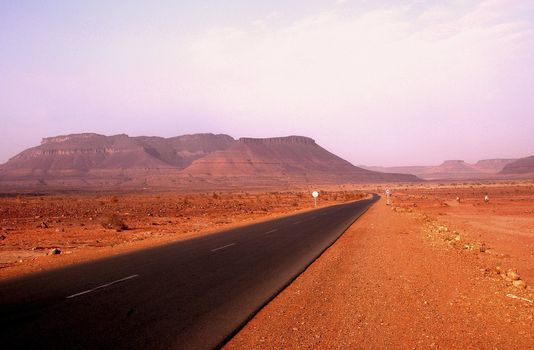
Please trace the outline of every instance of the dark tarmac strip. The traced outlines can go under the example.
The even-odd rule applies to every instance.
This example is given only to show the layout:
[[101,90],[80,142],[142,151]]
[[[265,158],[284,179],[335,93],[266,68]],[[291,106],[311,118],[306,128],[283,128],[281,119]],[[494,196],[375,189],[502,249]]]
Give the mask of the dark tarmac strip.
[[153,248],[6,281],[0,283],[0,340],[2,349],[209,349],[221,346],[233,335],[258,311],[292,281],[327,248],[363,213],[377,200],[376,196],[372,199],[328,207]]

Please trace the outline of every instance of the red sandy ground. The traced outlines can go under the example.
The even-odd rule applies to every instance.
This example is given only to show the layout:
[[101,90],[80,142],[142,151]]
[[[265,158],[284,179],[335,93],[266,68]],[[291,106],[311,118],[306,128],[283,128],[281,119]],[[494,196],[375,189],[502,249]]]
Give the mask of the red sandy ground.
[[[42,270],[85,261],[214,232],[228,228],[312,208],[314,203],[309,192],[283,192],[248,193],[244,192],[222,193],[218,192],[181,194],[177,193],[118,193],[114,195],[99,194],[32,196],[0,198],[0,280]],[[342,191],[330,191],[321,193],[319,205],[329,205],[362,197],[363,193]],[[119,232],[113,229],[106,229],[101,225],[114,213],[125,221],[130,229]],[[61,255],[47,255],[54,247],[61,250]]]
[[[395,188],[392,206],[386,206],[384,199],[377,203],[297,279],[261,311],[226,345],[226,349],[341,349],[354,348],[377,349],[386,348],[419,349],[435,348],[450,349],[534,349],[534,289],[529,285],[534,284],[534,187],[531,182],[508,185],[435,185]],[[514,269],[523,281],[516,288],[505,272]],[[485,205],[483,198],[486,192],[491,201]],[[460,195],[460,204],[454,199]]]

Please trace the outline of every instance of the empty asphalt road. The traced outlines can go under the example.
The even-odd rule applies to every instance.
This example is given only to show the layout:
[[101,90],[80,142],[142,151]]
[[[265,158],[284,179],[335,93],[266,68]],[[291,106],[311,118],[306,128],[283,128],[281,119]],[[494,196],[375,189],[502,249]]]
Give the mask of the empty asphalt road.
[[222,345],[252,316],[298,275],[329,246],[376,200],[377,196],[372,199],[328,207],[158,247],[7,281],[0,283],[0,335],[1,347],[6,349],[210,349]]

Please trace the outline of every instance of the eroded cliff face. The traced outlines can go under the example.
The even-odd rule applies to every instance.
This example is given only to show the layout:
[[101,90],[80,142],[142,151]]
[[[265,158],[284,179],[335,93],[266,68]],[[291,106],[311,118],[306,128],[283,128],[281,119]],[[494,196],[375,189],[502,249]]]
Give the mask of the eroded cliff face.
[[[82,134],[61,135],[59,136],[43,138],[40,145],[52,144],[56,144],[69,141],[80,142],[85,140],[89,141],[93,141],[97,139],[101,139],[102,140],[107,138],[106,136],[93,133],[80,133]],[[128,136],[123,134],[118,136]]]
[[260,138],[239,138],[239,142],[246,144],[257,144],[272,145],[276,144],[281,145],[299,145],[297,144],[306,145],[314,145],[316,144],[314,140],[308,137],[300,136],[288,136],[286,137]]
[[188,135],[173,138],[149,137],[130,137],[124,134],[107,136],[91,133],[86,133],[44,138],[39,146],[31,148],[22,152],[9,160],[3,167],[4,175],[11,173],[17,176],[23,174],[29,175],[37,173],[55,175],[65,172],[72,174],[82,173],[97,169],[136,169],[169,168],[183,169],[195,160],[217,150],[225,149],[236,141],[229,136],[208,134]]
[[529,157],[521,158],[504,166],[500,174],[534,174],[534,155]]
[[475,166],[480,169],[484,171],[486,171],[490,173],[497,173],[501,171],[505,166],[517,160],[518,159],[487,159],[485,160],[481,160],[476,163]]

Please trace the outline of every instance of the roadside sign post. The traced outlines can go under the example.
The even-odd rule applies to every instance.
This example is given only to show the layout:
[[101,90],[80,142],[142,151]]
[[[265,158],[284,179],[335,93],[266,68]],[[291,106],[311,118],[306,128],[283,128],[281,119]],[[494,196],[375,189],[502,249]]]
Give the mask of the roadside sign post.
[[386,197],[386,205],[390,205],[390,198],[391,190],[388,188],[387,187],[385,191]]
[[317,198],[319,195],[320,194],[316,191],[314,191],[312,192],[312,196],[314,199],[314,207],[317,207]]

